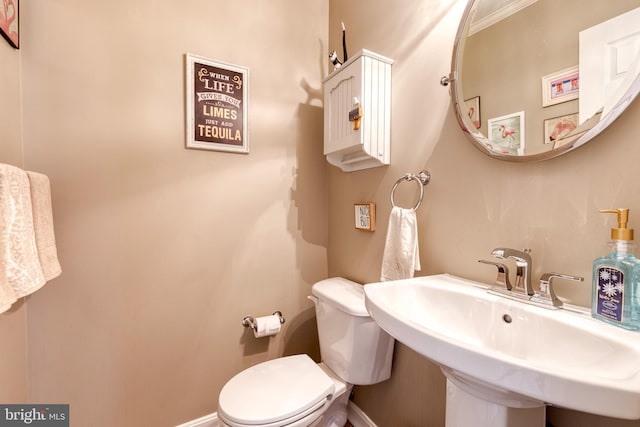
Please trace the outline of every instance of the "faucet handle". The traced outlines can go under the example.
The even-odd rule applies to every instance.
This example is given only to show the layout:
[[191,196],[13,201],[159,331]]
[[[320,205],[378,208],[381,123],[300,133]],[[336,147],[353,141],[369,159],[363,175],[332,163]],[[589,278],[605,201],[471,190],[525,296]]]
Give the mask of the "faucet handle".
[[496,280],[496,284],[500,286],[505,286],[507,290],[511,290],[512,286],[509,280],[509,275],[508,268],[505,264],[497,262],[485,260],[478,260],[478,262],[482,263],[496,266],[498,270],[498,274]]
[[570,275],[559,273],[552,272],[543,274],[540,279],[540,295],[541,299],[550,303],[555,307],[561,308],[563,304],[562,301],[558,298],[554,291],[553,284],[552,282],[554,278],[559,278],[567,280],[578,281],[582,281],[585,279],[583,277]]

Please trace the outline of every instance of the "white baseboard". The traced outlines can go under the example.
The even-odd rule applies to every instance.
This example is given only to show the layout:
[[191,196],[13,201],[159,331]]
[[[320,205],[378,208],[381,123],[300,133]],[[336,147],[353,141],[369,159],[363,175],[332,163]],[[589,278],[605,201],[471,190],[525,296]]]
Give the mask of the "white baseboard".
[[219,423],[218,419],[217,412],[215,413],[209,414],[199,418],[180,425],[175,427],[219,427]]
[[[355,427],[377,427],[375,423],[356,405],[351,400],[347,407],[349,422]],[[212,413],[180,425],[175,427],[219,427],[219,423],[217,413]]]
[[377,427],[375,423],[356,405],[350,400],[347,407],[348,415],[348,419],[351,424],[355,427]]

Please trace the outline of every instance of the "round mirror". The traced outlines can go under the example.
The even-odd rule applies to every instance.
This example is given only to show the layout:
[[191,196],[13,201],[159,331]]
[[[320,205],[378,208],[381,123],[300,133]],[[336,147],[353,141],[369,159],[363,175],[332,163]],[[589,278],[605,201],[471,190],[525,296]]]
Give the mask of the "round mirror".
[[495,158],[512,161],[536,161],[552,158],[583,145],[604,129],[622,113],[640,91],[640,0],[470,0],[460,24],[454,48],[450,78],[452,98],[461,127],[479,149]]

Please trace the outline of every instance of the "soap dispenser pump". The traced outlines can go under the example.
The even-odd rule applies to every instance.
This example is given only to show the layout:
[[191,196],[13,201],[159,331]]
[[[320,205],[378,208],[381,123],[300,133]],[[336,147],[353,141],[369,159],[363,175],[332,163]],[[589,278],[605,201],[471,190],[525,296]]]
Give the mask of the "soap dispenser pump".
[[610,213],[617,214],[617,228],[611,228],[611,253],[593,261],[593,270],[592,317],[616,326],[631,330],[640,330],[640,323],[638,317],[640,313],[636,299],[638,295],[638,273],[640,269],[640,261],[634,256],[633,251],[635,245],[633,241],[634,236],[633,229],[627,228],[629,213],[629,209],[618,209],[614,210],[600,210],[601,213]]

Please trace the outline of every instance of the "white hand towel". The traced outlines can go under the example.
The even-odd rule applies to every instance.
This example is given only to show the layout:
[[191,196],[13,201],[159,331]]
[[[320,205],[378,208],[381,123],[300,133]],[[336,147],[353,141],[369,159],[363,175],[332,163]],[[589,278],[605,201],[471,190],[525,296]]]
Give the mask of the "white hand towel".
[[417,221],[414,209],[406,209],[398,207],[393,207],[390,215],[382,264],[381,281],[404,279],[413,277],[415,271],[419,271],[421,267],[420,265],[418,241]]
[[5,167],[6,165],[0,164],[0,314],[9,309],[17,299],[15,292],[8,279],[6,262],[8,247],[10,243],[9,237],[10,235],[9,231],[13,216],[12,209],[11,174],[12,170]]
[[58,261],[54,230],[50,186],[49,178],[45,175],[35,172],[27,171],[30,184],[31,199],[33,211],[33,219],[36,243],[40,264],[46,281],[53,279],[61,274],[61,267]]
[[24,296],[41,287],[45,282],[37,251],[33,221],[29,179],[26,173],[20,169],[10,165],[0,164],[0,312],[7,310],[16,299]]

